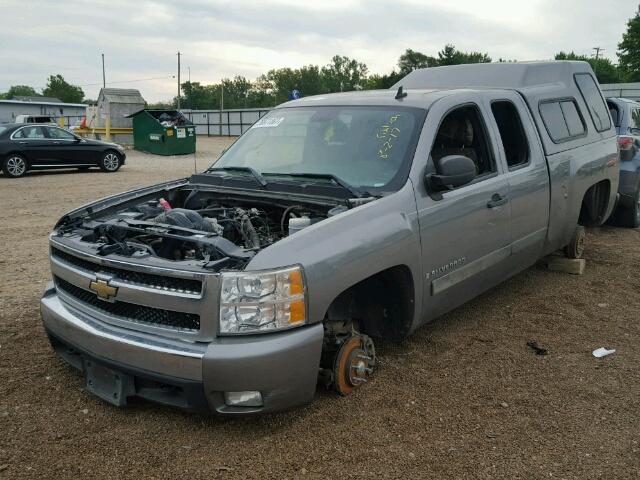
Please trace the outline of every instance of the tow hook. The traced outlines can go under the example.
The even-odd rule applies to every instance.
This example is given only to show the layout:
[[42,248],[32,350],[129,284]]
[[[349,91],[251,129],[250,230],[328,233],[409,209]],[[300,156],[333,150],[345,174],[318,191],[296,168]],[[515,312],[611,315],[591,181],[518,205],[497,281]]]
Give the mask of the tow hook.
[[354,333],[345,340],[340,347],[336,355],[333,370],[333,381],[334,387],[338,393],[344,396],[349,395],[356,388],[367,382],[369,377],[374,373],[376,364],[376,358],[374,346],[372,339],[366,335]]

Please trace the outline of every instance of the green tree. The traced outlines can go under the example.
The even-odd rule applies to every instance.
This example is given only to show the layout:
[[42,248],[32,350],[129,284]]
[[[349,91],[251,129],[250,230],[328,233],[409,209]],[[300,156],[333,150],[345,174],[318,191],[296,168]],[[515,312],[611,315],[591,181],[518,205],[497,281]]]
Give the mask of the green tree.
[[588,57],[583,55],[578,55],[573,52],[567,53],[561,51],[554,56],[555,60],[571,60],[588,62],[591,66],[600,84],[601,83],[614,83],[620,81],[620,73],[617,67],[607,58],[601,58],[597,59]]
[[622,41],[618,45],[618,50],[617,54],[619,62],[619,67],[623,75],[625,80],[632,82],[640,81],[640,6],[634,17],[628,20],[627,25],[627,30],[623,35]]
[[58,74],[56,75],[49,76],[46,87],[42,93],[45,96],[57,98],[64,102],[71,103],[81,103],[84,97],[83,89],[78,86],[73,85],[66,82],[62,75]]
[[399,57],[398,64],[401,74],[405,75],[416,69],[437,66],[437,58],[429,56],[417,51],[410,49],[406,49],[404,53]]
[[321,70],[324,82],[324,87],[327,93],[356,90],[363,87],[363,83],[366,78],[368,71],[366,64],[357,61],[344,56],[337,55],[332,58],[330,63]]
[[12,99],[18,96],[40,96],[33,87],[25,85],[16,85],[10,87],[8,91],[5,93],[4,98],[8,99]]
[[388,89],[404,77],[403,73],[394,70],[388,74],[381,75],[377,74],[370,75],[363,83],[363,89],[367,90],[378,89]]
[[181,108],[190,109],[208,109],[219,108],[219,104],[216,106],[216,99],[212,93],[210,86],[204,86],[197,82],[186,82],[181,84],[181,91],[182,95],[181,102]]
[[477,52],[463,52],[456,49],[454,45],[448,43],[438,54],[438,65],[440,66],[464,64],[479,63],[491,63],[491,58],[487,53]]

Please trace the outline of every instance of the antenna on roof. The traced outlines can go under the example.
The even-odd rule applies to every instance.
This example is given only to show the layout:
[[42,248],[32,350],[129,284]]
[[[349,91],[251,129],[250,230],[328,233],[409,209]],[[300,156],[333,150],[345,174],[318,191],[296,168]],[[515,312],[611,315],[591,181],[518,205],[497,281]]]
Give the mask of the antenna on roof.
[[395,96],[395,99],[399,100],[407,96],[408,94],[405,92],[403,92],[403,86],[400,86]]

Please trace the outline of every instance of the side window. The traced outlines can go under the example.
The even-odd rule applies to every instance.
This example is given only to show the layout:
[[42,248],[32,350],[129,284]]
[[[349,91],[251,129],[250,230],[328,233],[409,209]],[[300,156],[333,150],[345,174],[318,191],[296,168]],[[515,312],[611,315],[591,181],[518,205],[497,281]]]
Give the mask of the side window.
[[478,177],[496,172],[496,167],[488,142],[486,127],[477,106],[465,106],[454,110],[447,114],[440,124],[431,152],[431,157],[437,172],[439,160],[446,156],[453,155],[463,155],[473,160],[477,167]]
[[539,106],[539,111],[548,133],[551,138],[556,144],[577,137],[584,135],[586,131],[584,123],[577,106],[574,100],[569,99],[568,99],[541,102]]
[[496,101],[491,104],[492,111],[499,130],[502,143],[505,153],[507,163],[510,168],[526,164],[529,160],[529,146],[521,119],[516,107],[511,101]]
[[593,78],[590,74],[575,74],[575,81],[586,104],[595,126],[596,130],[600,132],[607,130],[611,127],[611,118],[600,91]]
[[578,112],[577,107],[574,101],[567,100],[560,102],[561,109],[570,135],[572,137],[576,137],[585,134],[585,127],[581,118]]
[[13,139],[44,139],[45,137],[44,133],[41,127],[35,126],[31,126],[29,127],[25,127],[19,130],[13,134]]
[[635,108],[631,109],[631,114],[630,129],[632,133],[636,134],[640,133],[640,108]]
[[620,127],[620,117],[618,107],[612,102],[608,101],[607,104],[611,116],[615,127]]
[[47,132],[50,138],[56,139],[67,140],[74,140],[75,136],[69,132],[65,130],[59,128],[51,127],[47,127]]

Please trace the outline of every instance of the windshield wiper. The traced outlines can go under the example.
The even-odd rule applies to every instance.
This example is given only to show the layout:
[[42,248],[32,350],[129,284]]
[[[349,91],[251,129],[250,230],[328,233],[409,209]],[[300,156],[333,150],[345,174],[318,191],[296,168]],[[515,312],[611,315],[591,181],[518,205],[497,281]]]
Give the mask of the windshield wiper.
[[212,167],[206,170],[206,172],[219,171],[232,171],[245,172],[250,173],[257,182],[264,188],[268,183],[261,173],[251,167],[231,166],[226,167]]
[[351,185],[339,177],[333,174],[315,173],[265,173],[264,175],[295,177],[315,179],[324,179],[329,180],[346,190],[356,197],[361,198],[369,193]]

